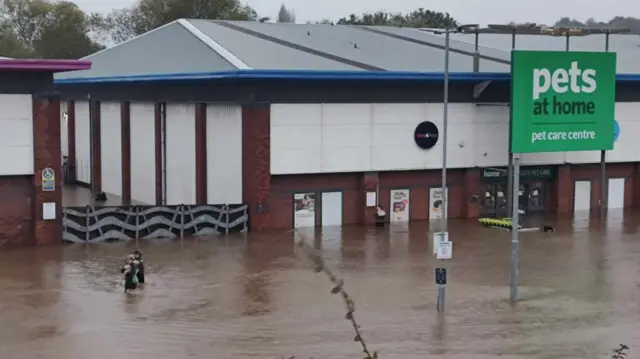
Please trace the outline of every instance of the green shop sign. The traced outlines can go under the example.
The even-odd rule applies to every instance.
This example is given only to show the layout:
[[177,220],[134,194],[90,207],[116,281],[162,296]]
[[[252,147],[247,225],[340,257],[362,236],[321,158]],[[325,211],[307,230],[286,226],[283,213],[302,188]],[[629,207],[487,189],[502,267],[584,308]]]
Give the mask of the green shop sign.
[[[541,181],[552,180],[555,176],[555,167],[543,166],[533,166],[529,167],[520,167],[520,181]],[[486,168],[482,170],[482,179],[486,181],[490,181],[507,182],[507,168]]]
[[599,52],[524,51],[523,51],[512,51],[511,72],[511,149],[512,153],[529,153],[571,151],[608,150],[613,148],[614,136],[616,65],[616,53]]

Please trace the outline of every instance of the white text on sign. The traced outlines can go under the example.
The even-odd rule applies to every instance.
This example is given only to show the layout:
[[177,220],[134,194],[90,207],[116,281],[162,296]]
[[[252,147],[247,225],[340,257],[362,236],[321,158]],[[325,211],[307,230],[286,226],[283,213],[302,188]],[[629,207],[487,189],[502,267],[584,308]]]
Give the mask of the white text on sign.
[[532,132],[531,142],[534,143],[538,141],[553,141],[576,140],[592,140],[596,138],[596,132],[594,131],[582,130],[584,131],[562,131],[558,132],[550,131],[546,131]]

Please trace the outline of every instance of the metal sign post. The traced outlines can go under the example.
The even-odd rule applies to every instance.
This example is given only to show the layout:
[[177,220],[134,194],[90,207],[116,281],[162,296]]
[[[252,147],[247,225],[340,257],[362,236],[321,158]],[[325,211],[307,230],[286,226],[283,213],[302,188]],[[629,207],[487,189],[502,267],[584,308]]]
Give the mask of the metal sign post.
[[[444,84],[443,107],[442,153],[442,201],[442,214],[440,220],[441,236],[441,240],[438,243],[438,255],[439,257],[440,246],[443,242],[442,239],[448,237],[447,228],[448,206],[447,179],[447,138],[448,116],[449,84],[449,62],[450,40],[450,34],[451,30],[447,29],[445,33],[445,49],[444,72]],[[444,304],[446,288],[446,279],[444,284],[439,284],[438,289],[437,308],[438,312],[444,312]]]
[[[513,155],[510,150],[511,142],[511,118],[509,124],[509,149],[508,154],[507,177],[507,215],[512,212],[512,206],[514,194],[514,188],[513,183],[514,173],[520,173],[514,171]],[[512,27],[511,51],[514,51],[516,46],[516,34],[517,30],[516,27]]]
[[446,268],[436,268],[435,273],[435,281],[438,288],[438,295],[437,304],[438,312],[443,312],[444,310],[445,294],[444,289],[440,289],[445,287],[447,283],[447,272]]
[[[605,219],[607,207],[607,196],[608,184],[606,176],[606,150],[601,150],[600,157],[600,211],[601,219]],[[610,32],[608,29],[605,34],[605,52],[609,52],[609,42]]]
[[[435,233],[434,240],[434,244],[437,261],[452,259],[452,242],[448,240],[448,233],[445,232]],[[441,267],[436,268],[436,284],[438,285],[437,308],[437,312],[444,312],[445,308],[446,286],[446,268],[441,265]]]
[[519,196],[520,179],[519,177],[520,169],[520,158],[519,154],[513,154],[513,200],[511,210],[512,208],[512,225],[511,232],[512,236],[511,241],[511,257],[510,280],[510,298],[512,302],[516,302],[518,298],[518,292],[519,272],[518,268],[519,262]]

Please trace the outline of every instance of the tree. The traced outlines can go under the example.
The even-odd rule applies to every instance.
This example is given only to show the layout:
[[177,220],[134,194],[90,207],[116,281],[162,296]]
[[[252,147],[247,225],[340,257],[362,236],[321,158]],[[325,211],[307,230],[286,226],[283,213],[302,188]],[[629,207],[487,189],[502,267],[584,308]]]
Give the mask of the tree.
[[321,19],[323,20],[315,21],[308,21],[307,24],[321,24],[330,25],[334,25],[334,22],[328,19]]
[[590,28],[599,27],[618,27],[629,28],[631,33],[636,34],[640,34],[640,18],[617,16],[608,21],[599,21],[593,18],[589,18],[584,22],[579,21],[579,20],[567,17],[563,17],[553,25],[557,27],[592,27]]
[[408,14],[395,13],[391,13],[383,11],[379,11],[375,13],[365,13],[360,16],[352,14],[348,17],[339,18],[338,24],[347,25],[365,25],[390,26],[420,28],[426,27],[431,28],[443,28],[457,25],[457,21],[447,13],[438,12],[430,10],[425,10],[424,8],[420,8]]
[[163,25],[182,18],[220,20],[245,20],[258,21],[258,16],[255,10],[249,6],[243,4],[238,0],[139,0],[133,6],[115,11],[108,15],[103,30],[117,43],[124,41],[152,30]]
[[76,4],[67,1],[53,2],[46,0],[3,0],[0,9],[0,15],[6,27],[7,37],[11,32],[27,51],[24,55],[46,58],[77,59],[88,55],[104,47],[93,41],[89,35],[95,25],[94,20],[98,19],[98,15],[90,16],[84,13]]
[[32,55],[31,51],[24,45],[16,35],[13,30],[11,26],[5,23],[0,23],[0,56],[14,58],[24,58],[31,57]]
[[278,13],[277,22],[280,23],[295,23],[295,15],[293,11],[294,10],[290,10],[285,7],[284,3],[283,3],[280,8]]

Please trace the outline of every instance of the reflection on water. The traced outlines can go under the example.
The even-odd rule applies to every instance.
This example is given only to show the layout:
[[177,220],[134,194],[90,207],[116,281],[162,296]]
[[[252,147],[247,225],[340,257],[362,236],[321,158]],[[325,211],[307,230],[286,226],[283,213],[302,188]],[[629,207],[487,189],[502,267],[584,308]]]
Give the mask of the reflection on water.
[[509,232],[479,227],[475,221],[449,221],[450,237],[455,242],[454,259],[445,263],[448,269],[447,312],[441,317],[435,312],[436,291],[433,274],[436,265],[429,238],[436,227],[423,223],[387,228],[330,228],[273,234],[252,234],[247,238],[239,237],[141,243],[148,269],[148,285],[135,296],[124,296],[118,269],[124,254],[134,248],[136,243],[125,243],[16,249],[0,252],[0,358],[101,359],[122,355],[131,358],[214,358],[218,359],[269,358],[292,355],[302,358],[361,358],[345,315],[342,301],[328,294],[331,284],[294,256],[293,240],[301,237],[323,254],[327,264],[344,278],[349,292],[356,301],[357,316],[371,348],[380,352],[382,358],[522,358],[604,358],[619,342],[634,346],[640,344],[640,288],[638,284],[640,253],[637,216],[611,212],[606,220],[576,214],[575,220],[557,220],[555,233],[521,233],[521,301],[513,307],[508,301]]

